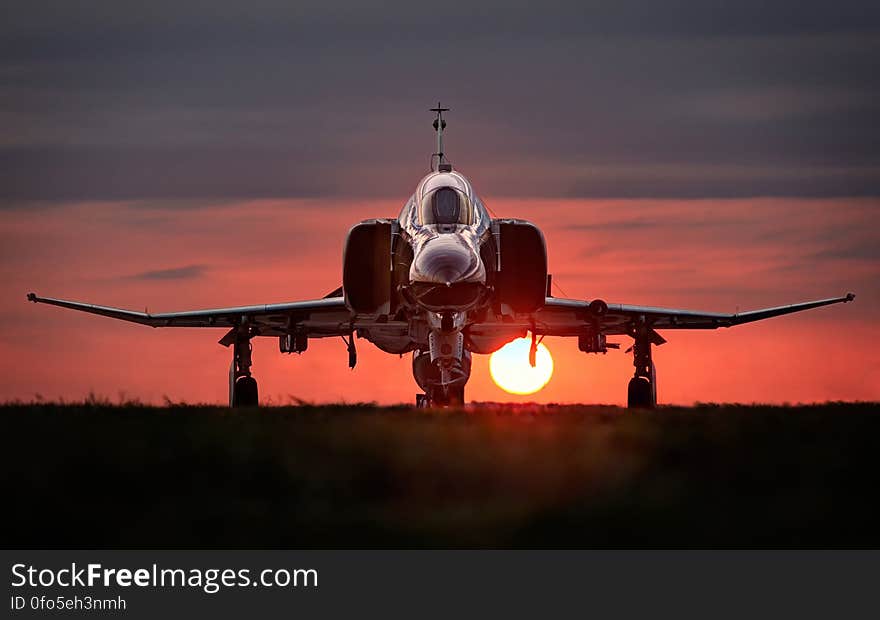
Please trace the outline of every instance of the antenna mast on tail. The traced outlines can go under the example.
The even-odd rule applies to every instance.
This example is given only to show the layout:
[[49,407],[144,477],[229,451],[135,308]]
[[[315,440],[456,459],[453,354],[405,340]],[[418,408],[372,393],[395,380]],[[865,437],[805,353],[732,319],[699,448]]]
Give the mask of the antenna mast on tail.
[[452,170],[452,166],[445,158],[443,143],[443,131],[446,126],[446,122],[442,116],[443,112],[450,111],[450,108],[443,108],[438,100],[437,107],[429,110],[436,113],[436,118],[432,124],[437,134],[437,152],[433,153],[431,159],[431,170],[433,171],[433,165],[434,157],[438,158],[438,163],[437,170],[441,172],[447,172]]

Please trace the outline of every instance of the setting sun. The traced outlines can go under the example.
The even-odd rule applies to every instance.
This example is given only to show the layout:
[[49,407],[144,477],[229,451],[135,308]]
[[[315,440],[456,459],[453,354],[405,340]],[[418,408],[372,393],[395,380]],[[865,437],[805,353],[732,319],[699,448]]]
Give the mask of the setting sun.
[[539,343],[537,347],[535,368],[529,364],[529,356],[530,338],[519,338],[507,344],[490,356],[489,361],[490,374],[494,382],[507,393],[522,395],[535,393],[544,387],[549,381],[553,373],[553,359],[548,349],[543,343]]

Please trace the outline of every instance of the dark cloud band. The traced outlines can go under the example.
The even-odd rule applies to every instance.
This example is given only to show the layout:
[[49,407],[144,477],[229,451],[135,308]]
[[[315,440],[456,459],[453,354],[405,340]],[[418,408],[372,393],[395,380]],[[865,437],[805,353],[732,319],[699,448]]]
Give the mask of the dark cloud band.
[[47,11],[22,3],[0,27],[0,202],[86,199],[298,197],[405,197],[426,167],[432,141],[426,108],[439,98],[453,106],[446,146],[452,159],[488,196],[614,197],[879,196],[880,90],[876,62],[880,49],[880,7],[877,3],[631,2],[613,3],[553,2],[537,10],[529,3],[445,3],[439,20],[434,6],[403,2],[375,8],[322,2],[264,6],[218,1],[209,12],[176,3],[107,3],[86,11],[64,2]]

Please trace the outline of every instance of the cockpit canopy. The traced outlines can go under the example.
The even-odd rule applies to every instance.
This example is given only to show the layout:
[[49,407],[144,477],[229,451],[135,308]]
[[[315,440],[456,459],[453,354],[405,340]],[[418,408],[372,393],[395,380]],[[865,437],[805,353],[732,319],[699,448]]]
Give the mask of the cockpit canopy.
[[445,186],[429,190],[423,195],[420,202],[419,218],[423,225],[431,225],[472,224],[474,219],[473,206],[465,193],[453,187]]

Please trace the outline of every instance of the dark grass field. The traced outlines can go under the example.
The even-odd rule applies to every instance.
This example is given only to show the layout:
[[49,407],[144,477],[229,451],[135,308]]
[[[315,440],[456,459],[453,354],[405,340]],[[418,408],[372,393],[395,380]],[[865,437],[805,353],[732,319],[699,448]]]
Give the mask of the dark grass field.
[[236,412],[214,406],[9,405],[2,407],[3,547],[8,548],[463,548],[753,548],[880,547],[880,403],[836,403],[810,407],[703,406],[634,412],[603,406],[518,407],[487,405],[460,411],[424,411],[366,406],[288,407]]

